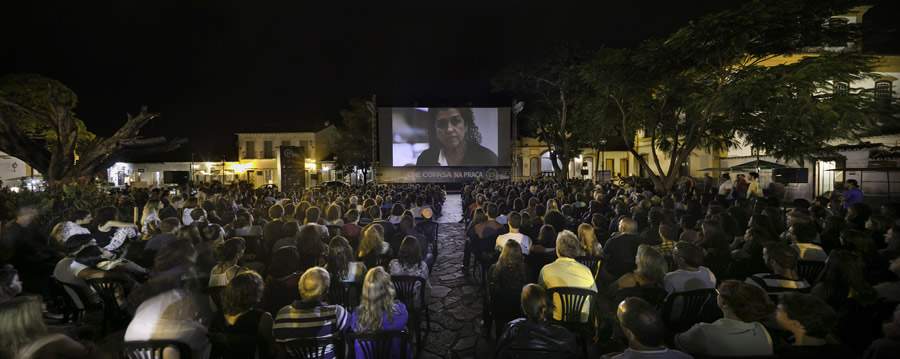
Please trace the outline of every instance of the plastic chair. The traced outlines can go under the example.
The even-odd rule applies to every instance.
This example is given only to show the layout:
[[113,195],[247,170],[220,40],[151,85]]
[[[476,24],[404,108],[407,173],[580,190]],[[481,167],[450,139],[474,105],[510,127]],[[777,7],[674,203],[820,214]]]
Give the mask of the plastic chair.
[[424,338],[421,327],[421,318],[424,313],[426,328],[426,333],[430,332],[430,318],[425,291],[426,282],[424,278],[415,276],[399,275],[392,275],[391,279],[394,285],[398,299],[406,305],[407,309],[411,315],[413,324],[411,327],[416,333],[416,339],[417,351],[421,352]]
[[825,265],[825,261],[806,261],[802,260],[797,262],[797,271],[801,278],[807,281],[808,283],[813,284],[817,282],[820,274],[824,269]]
[[[403,359],[408,358],[407,349],[409,345],[409,334],[405,331],[379,331],[372,333],[350,333],[346,335],[346,340],[349,351],[347,358],[356,358],[361,357],[367,359]],[[357,355],[357,349],[361,355]]]
[[283,348],[287,358],[294,359],[323,359],[331,357],[341,358],[343,349],[336,337],[328,338],[306,338],[291,340],[280,344]]
[[717,304],[717,298],[718,294],[716,289],[700,289],[689,291],[672,293],[666,300],[661,313],[663,321],[671,333],[679,333],[685,331],[695,324],[702,322],[712,322],[722,317],[723,315]]
[[102,302],[103,312],[103,334],[109,333],[110,326],[118,325],[125,321],[128,316],[124,309],[119,306],[117,293],[121,293],[123,297],[128,294],[125,291],[125,281],[119,279],[105,278],[86,279],[87,284],[100,296]]
[[669,293],[663,287],[653,287],[649,286],[647,287],[633,287],[620,289],[615,292],[613,297],[614,299],[613,304],[616,305],[629,297],[638,297],[653,305],[658,309],[662,308]]
[[[595,323],[598,317],[598,293],[589,289],[569,287],[556,287],[547,289],[548,297],[552,302],[553,298],[559,297],[561,314],[561,320],[553,320],[553,322],[567,328],[573,332],[582,340],[584,357],[587,357],[589,343],[593,339],[596,329]],[[589,305],[589,314],[586,322],[581,320],[582,310],[585,304]]]
[[360,304],[361,292],[361,282],[349,282],[338,280],[333,280],[329,288],[330,303],[340,305],[348,311],[352,312]]
[[593,276],[596,278],[599,271],[600,258],[592,256],[582,256],[580,257],[576,257],[575,260],[580,263],[584,265],[590,269]]
[[171,359],[172,356],[165,357],[166,349],[176,350],[178,359],[190,359],[192,356],[192,349],[186,344],[181,342],[170,340],[150,340],[148,341],[133,341],[125,342],[122,353],[124,358],[129,359]]
[[70,284],[62,282],[54,277],[53,280],[61,291],[60,295],[63,301],[63,323],[78,323],[83,317],[86,308],[85,304],[86,300],[83,299],[78,288],[75,287]]

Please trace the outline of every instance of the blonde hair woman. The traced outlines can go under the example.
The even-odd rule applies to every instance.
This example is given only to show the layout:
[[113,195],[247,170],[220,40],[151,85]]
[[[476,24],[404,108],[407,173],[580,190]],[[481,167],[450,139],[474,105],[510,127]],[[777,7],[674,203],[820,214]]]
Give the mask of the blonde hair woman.
[[365,263],[367,267],[373,267],[378,265],[380,255],[386,252],[389,245],[384,241],[384,228],[379,224],[370,224],[363,232],[357,253],[357,258]]
[[[401,302],[395,300],[395,290],[389,274],[381,267],[375,267],[368,271],[363,282],[361,302],[357,310],[352,313],[349,326],[352,331],[358,333],[391,330],[404,330],[409,317],[406,306]],[[358,343],[354,343],[357,359],[366,358]],[[394,347],[393,353],[399,353],[399,347]],[[395,346],[400,345],[395,342]]]
[[25,359],[38,358],[54,358],[58,357],[75,358],[90,358],[95,356],[89,348],[63,334],[49,334],[42,317],[42,302],[38,297],[22,296],[0,303],[0,358],[21,358]]
[[583,223],[577,227],[577,235],[582,244],[582,247],[588,256],[599,257],[602,252],[602,247],[598,241],[593,226],[589,225],[591,224]]

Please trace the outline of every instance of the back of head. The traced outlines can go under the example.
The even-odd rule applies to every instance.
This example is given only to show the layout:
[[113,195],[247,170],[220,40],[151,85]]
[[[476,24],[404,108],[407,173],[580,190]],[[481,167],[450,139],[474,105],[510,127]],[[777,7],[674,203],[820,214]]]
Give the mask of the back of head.
[[532,283],[523,286],[521,294],[521,301],[522,313],[530,320],[538,322],[544,322],[546,319],[548,304],[546,290],[539,285]]
[[414,266],[419,264],[422,260],[422,250],[421,252],[419,241],[416,237],[407,235],[402,241],[399,249],[397,258],[401,264],[408,266]]
[[721,283],[718,290],[723,305],[727,306],[739,319],[745,322],[754,322],[766,319],[774,311],[775,307],[766,293],[762,288],[734,280],[727,280]]
[[180,226],[180,220],[176,217],[163,218],[160,224],[160,229],[162,233],[175,233]]
[[666,334],[665,328],[660,317],[653,306],[641,298],[635,297],[629,297],[619,304],[617,312],[617,317],[621,326],[631,340],[635,341],[647,347],[655,348],[663,346]]
[[[784,294],[780,299],[779,308],[790,320],[795,320],[802,325],[807,335],[818,338],[824,338],[828,336],[837,323],[838,319],[835,310],[830,307],[825,301],[813,295],[797,293]],[[784,319],[777,315],[776,317],[780,323]]]
[[655,283],[661,282],[668,270],[667,266],[668,266],[667,262],[661,253],[651,246],[646,244],[640,244],[635,257],[636,268],[635,272],[645,278]]
[[237,260],[241,254],[246,250],[246,244],[244,239],[240,237],[234,237],[225,241],[222,245],[217,248],[217,259],[222,262],[229,262]]
[[581,244],[575,234],[567,230],[563,230],[557,235],[556,246],[557,255],[560,257],[575,258],[584,255]]
[[248,311],[258,304],[262,298],[264,286],[264,282],[260,275],[252,271],[244,271],[235,276],[222,293],[222,301],[224,305],[224,312],[229,315],[236,315]]
[[268,269],[268,274],[273,277],[278,278],[286,276],[297,272],[300,268],[300,257],[298,249],[293,246],[285,246],[274,250],[276,251],[272,254],[271,263]]
[[318,207],[312,206],[314,207],[310,207],[306,210],[305,217],[305,223],[317,223],[320,217],[320,210]]
[[769,262],[774,262],[781,268],[785,270],[792,270],[796,269],[798,258],[798,253],[788,244],[781,242],[772,242],[765,247],[765,256],[767,257]]
[[9,358],[17,357],[16,353],[24,347],[48,333],[42,317],[42,302],[38,297],[28,296],[20,296],[0,303],[0,339],[0,357]]
[[359,308],[357,310],[359,318],[357,325],[354,330],[360,332],[373,331],[381,329],[381,324],[386,315],[389,322],[393,317],[393,310],[395,294],[395,289],[390,276],[382,267],[378,266],[371,269],[367,272],[363,283],[362,294]]
[[626,217],[621,218],[618,226],[619,232],[624,233],[628,233],[632,234],[637,233],[638,227],[637,223],[633,218]]
[[522,217],[520,213],[516,212],[513,212],[509,214],[508,219],[508,223],[509,227],[514,229],[518,229],[521,227],[522,223]]
[[298,283],[301,301],[308,302],[320,300],[326,293],[331,281],[329,273],[323,267],[313,267],[306,270],[301,276]]
[[676,243],[675,248],[676,256],[682,260],[684,264],[690,267],[698,267],[703,265],[704,257],[704,252],[700,247],[693,243],[685,241],[683,241]]

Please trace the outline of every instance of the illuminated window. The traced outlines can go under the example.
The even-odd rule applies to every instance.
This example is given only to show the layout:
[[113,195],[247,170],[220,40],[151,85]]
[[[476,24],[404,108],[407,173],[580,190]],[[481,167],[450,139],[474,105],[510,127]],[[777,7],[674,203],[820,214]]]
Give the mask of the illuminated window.
[[890,102],[892,95],[892,82],[885,80],[880,80],[875,83],[875,89],[874,96],[876,103],[881,104],[887,104]]
[[834,83],[834,94],[837,95],[845,95],[849,93],[849,85],[847,82],[839,81]]

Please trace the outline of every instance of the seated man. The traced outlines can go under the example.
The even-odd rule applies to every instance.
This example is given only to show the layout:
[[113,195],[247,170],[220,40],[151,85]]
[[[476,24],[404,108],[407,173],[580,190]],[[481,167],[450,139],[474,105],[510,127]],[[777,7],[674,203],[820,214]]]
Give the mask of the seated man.
[[678,350],[668,349],[664,343],[666,332],[663,322],[653,306],[642,299],[635,297],[630,297],[620,303],[617,310],[616,316],[623,333],[628,340],[628,348],[622,353],[613,356],[607,355],[602,358],[619,359],[651,358],[658,359],[689,359],[693,357]]
[[[291,304],[286,306],[279,310],[275,319],[273,329],[273,337],[278,344],[301,338],[330,338],[345,330],[348,325],[348,315],[346,310],[339,305],[330,305],[322,303],[331,282],[329,273],[323,267],[312,267],[304,272],[298,282],[300,299]],[[330,347],[326,349],[326,358],[335,358],[334,348]],[[283,353],[283,346],[279,346],[278,350]]]
[[619,222],[618,232],[613,235],[607,242],[603,249],[604,258],[606,262],[603,267],[603,271],[608,274],[610,282],[614,281],[623,275],[632,271],[636,268],[635,259],[638,246],[642,243],[640,238],[637,233],[637,222],[631,218],[623,217]]
[[495,249],[499,252],[508,240],[512,240],[516,242],[521,246],[523,255],[528,255],[531,244],[531,239],[526,235],[521,233],[520,229],[522,221],[522,217],[520,213],[516,212],[511,212],[508,217],[508,221],[509,232],[498,236],[495,245]]
[[563,327],[547,323],[547,304],[546,291],[541,287],[535,284],[528,284],[522,288],[521,299],[522,312],[526,317],[514,320],[509,323],[504,333],[498,340],[495,358],[540,358],[544,359],[559,358],[574,358],[578,356],[578,349],[575,336]]
[[[596,292],[597,288],[593,275],[590,269],[573,259],[584,254],[581,245],[575,234],[568,230],[564,230],[558,234],[556,242],[557,259],[553,262],[544,266],[539,273],[538,284],[548,289],[559,287],[583,288]],[[558,296],[554,296],[553,301],[554,308],[553,319],[562,320],[562,305]],[[581,322],[587,322],[591,305],[586,300],[582,309]]]
[[814,243],[818,235],[815,226],[811,223],[798,222],[793,224],[789,227],[787,232],[789,238],[792,242],[792,247],[798,252],[800,260],[809,261],[818,261],[823,262],[827,259],[828,255],[821,246]]
[[797,292],[808,293],[811,289],[809,283],[800,277],[796,269],[798,260],[798,253],[786,243],[776,242],[765,247],[763,253],[764,260],[773,273],[761,273],[755,274],[747,278],[746,282],[764,289],[770,297],[774,299],[784,294]]
[[678,269],[666,274],[664,280],[664,286],[668,293],[673,293],[701,289],[706,289],[715,288],[716,282],[716,277],[709,269],[703,266],[704,254],[702,249],[698,246],[689,242],[678,242],[675,246],[673,254]]

